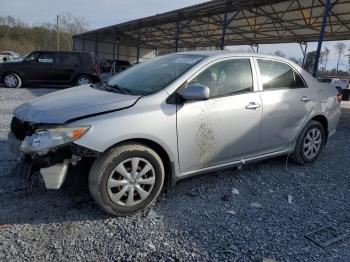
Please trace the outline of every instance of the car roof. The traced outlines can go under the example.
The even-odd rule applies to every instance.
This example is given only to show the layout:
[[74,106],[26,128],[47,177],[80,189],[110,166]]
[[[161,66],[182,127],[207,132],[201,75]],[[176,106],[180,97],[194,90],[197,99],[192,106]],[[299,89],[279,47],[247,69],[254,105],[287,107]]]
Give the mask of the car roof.
[[220,58],[229,56],[238,57],[250,57],[265,58],[269,58],[289,62],[289,63],[293,61],[291,61],[285,58],[278,56],[266,54],[257,53],[241,52],[237,52],[225,50],[202,50],[198,51],[190,51],[174,53],[177,54],[200,55],[201,55],[213,58]]
[[30,53],[34,52],[45,53],[49,52],[47,53],[92,53],[94,52],[86,51],[63,51],[47,50],[34,50]]

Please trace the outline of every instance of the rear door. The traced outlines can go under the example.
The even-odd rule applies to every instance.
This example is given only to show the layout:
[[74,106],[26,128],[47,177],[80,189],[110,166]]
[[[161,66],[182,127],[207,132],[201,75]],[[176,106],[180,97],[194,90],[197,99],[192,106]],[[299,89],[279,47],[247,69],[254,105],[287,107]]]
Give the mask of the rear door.
[[80,66],[82,63],[80,59],[80,56],[76,53],[65,52],[61,52],[59,53],[58,54],[58,58],[57,63],[54,64],[54,69],[53,80],[58,83],[68,83],[73,81],[73,79],[76,75],[79,70]]
[[316,98],[312,88],[308,88],[306,84],[298,72],[290,65],[284,62],[268,59],[256,59],[260,75],[260,83],[262,90],[261,95],[263,106],[263,112],[259,150],[260,153],[268,153],[281,150],[286,149],[295,138],[300,130],[304,125],[315,106]]

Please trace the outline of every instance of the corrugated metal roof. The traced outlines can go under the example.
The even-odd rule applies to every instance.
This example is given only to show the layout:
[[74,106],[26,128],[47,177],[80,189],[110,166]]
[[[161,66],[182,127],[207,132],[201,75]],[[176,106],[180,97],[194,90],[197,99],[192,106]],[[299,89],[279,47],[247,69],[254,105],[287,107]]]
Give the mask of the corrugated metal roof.
[[[215,0],[172,11],[95,30],[74,36],[77,39],[95,39],[99,41],[112,42],[113,30],[117,34],[121,42],[127,45],[135,45],[139,36],[140,45],[161,48],[173,48],[175,44],[176,28],[181,28],[178,37],[178,47],[191,47],[220,46],[225,12],[227,12],[227,25],[225,37],[225,45],[255,44],[318,41],[325,0],[290,0],[286,1],[276,0],[237,0],[233,1]],[[350,39],[350,0],[331,0],[329,16],[325,34],[325,40],[341,40]]]

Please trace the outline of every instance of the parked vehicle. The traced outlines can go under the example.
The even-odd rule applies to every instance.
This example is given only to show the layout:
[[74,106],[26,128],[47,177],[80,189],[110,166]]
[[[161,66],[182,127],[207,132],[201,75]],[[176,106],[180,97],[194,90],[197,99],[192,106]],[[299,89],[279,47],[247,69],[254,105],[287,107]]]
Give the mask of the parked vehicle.
[[338,89],[345,89],[349,88],[349,79],[344,79],[328,77],[321,77],[320,76],[319,81],[323,83],[328,83],[333,87],[334,87]]
[[130,62],[123,60],[113,60],[115,61],[109,60],[107,60],[103,63],[101,63],[101,79],[105,80],[123,71],[132,66],[130,63]]
[[115,74],[118,73],[122,71],[123,71],[131,66],[130,62],[125,60],[112,60],[108,59],[101,63],[101,73],[107,73],[112,71],[114,75]]
[[17,53],[12,51],[1,51],[0,54],[0,60],[1,58],[3,62],[5,62],[9,60],[13,60],[19,58],[20,56],[21,55]]
[[0,63],[6,62],[8,59],[5,55],[1,55],[0,53]]
[[33,51],[23,59],[15,60],[0,64],[0,79],[2,84],[9,88],[20,88],[21,86],[26,84],[31,85],[80,85],[99,82],[100,81],[99,72],[99,64],[94,54],[90,52],[74,52],[52,51]]
[[94,200],[109,214],[119,216],[134,214],[152,204],[164,187],[174,185],[176,181],[193,175],[244,164],[259,160],[288,154],[293,161],[300,164],[311,163],[318,158],[328,138],[334,134],[341,113],[336,90],[327,88],[296,64],[280,57],[254,54],[242,54],[214,51],[204,51],[171,54],[159,57],[135,66],[113,77],[109,81],[90,86],[83,86],[52,93],[21,105],[14,112],[9,139],[11,151],[22,154],[28,173],[33,168],[41,172],[47,188],[60,188],[69,169],[86,160],[89,171],[89,187]]

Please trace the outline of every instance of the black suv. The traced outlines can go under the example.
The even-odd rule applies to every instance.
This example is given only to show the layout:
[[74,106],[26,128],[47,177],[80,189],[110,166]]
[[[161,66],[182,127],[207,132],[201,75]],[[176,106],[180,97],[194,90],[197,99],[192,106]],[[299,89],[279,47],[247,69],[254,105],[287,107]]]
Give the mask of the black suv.
[[24,58],[22,59],[13,60],[4,63],[0,63],[0,77],[1,83],[10,88],[18,88],[25,84],[30,85],[80,85],[98,82],[100,81],[100,70],[98,61],[94,53],[88,52],[73,52],[55,51],[33,51]]

